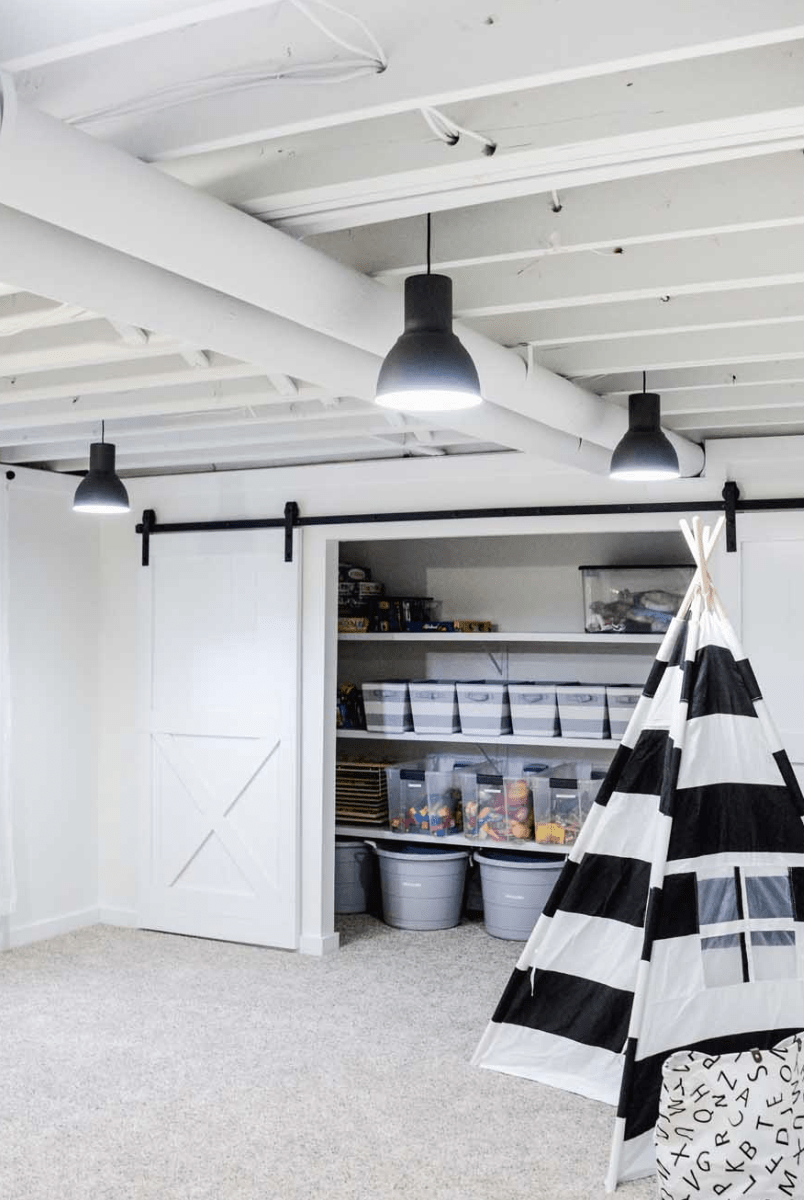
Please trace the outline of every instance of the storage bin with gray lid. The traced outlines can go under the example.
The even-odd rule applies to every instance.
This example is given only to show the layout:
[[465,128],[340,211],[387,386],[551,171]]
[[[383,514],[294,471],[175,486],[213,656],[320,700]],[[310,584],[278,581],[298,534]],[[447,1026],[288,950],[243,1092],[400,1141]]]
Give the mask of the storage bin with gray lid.
[[485,928],[488,933],[496,938],[527,941],[551,893],[564,865],[564,860],[561,856],[504,852],[497,850],[484,850],[474,856],[480,868]]
[[479,737],[498,737],[512,732],[507,686],[506,682],[497,680],[491,681],[458,682],[456,686],[460,716],[461,730],[463,734]]
[[541,738],[559,737],[560,727],[555,683],[523,682],[508,681],[508,692],[513,733],[519,736],[537,735]]
[[414,730],[418,734],[450,734],[461,731],[455,680],[423,680],[409,682],[409,692]]
[[606,692],[610,731],[610,736],[614,739],[620,740],[624,735],[629,724],[635,708],[642,694],[642,687],[637,685],[606,685]]
[[609,727],[606,697],[606,688],[604,684],[591,684],[565,685],[557,686],[557,697],[562,737],[571,737],[597,739],[609,738]]
[[335,875],[334,912],[340,914],[359,913],[366,912],[368,905],[368,897],[374,865],[370,847],[363,841],[337,837],[335,847]]
[[377,682],[365,682],[361,685],[366,721],[366,729],[370,732],[397,733],[413,731],[413,726],[409,695],[408,681],[392,680]]
[[397,849],[375,848],[379,857],[383,913],[385,923],[401,929],[426,931],[450,928],[459,924],[460,920],[468,853],[439,847],[410,845]]

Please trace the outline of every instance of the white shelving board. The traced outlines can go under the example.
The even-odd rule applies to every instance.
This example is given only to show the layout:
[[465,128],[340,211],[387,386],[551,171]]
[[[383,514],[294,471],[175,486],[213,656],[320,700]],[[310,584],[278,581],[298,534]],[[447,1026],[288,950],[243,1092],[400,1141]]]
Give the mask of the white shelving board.
[[507,735],[485,738],[473,735],[454,734],[448,735],[437,734],[429,735],[412,732],[400,733],[386,733],[342,729],[337,731],[337,739],[375,740],[401,742],[446,743],[484,745],[528,746],[541,747],[599,749],[616,749],[620,743],[614,739],[592,739],[559,737],[540,740],[531,736]]
[[663,634],[614,634],[515,632],[470,633],[421,633],[400,632],[396,633],[340,633],[337,638],[341,642],[432,642],[447,642],[454,646],[490,643],[504,643],[515,644],[540,643],[548,645],[582,645],[586,647],[637,647],[649,652],[663,640]]
[[419,842],[432,845],[452,845],[472,848],[476,850],[489,849],[517,851],[529,851],[566,856],[571,848],[561,846],[531,842],[499,842],[488,840],[471,839],[461,834],[448,835],[436,838],[428,834],[395,834],[386,828],[379,828],[372,826],[336,823],[335,829],[336,834],[370,839],[380,839],[391,842]]

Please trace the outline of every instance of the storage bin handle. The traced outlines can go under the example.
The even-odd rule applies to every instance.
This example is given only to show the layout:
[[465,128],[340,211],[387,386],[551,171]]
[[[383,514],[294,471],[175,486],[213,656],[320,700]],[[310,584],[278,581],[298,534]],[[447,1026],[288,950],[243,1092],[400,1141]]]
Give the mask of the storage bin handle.
[[492,699],[491,693],[487,691],[485,692],[467,692],[467,698],[473,702],[484,702]]
[[587,703],[591,702],[594,698],[592,694],[586,693],[576,694],[574,698],[577,703]]
[[365,695],[371,699],[389,700],[398,698],[399,692],[388,689],[370,689]]
[[523,702],[526,704],[531,704],[542,703],[551,698],[549,693],[533,693],[528,695],[524,695],[519,698],[519,702]]

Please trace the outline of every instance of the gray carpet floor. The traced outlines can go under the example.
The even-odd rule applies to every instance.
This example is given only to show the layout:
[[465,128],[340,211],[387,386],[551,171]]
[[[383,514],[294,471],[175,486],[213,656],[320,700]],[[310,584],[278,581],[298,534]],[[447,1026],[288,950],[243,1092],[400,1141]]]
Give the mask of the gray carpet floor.
[[[0,1197],[7,1200],[375,1200],[600,1200],[613,1116],[608,1107],[527,1081],[469,1067],[468,1060],[515,962],[520,946],[491,939],[476,922],[438,933],[402,933],[364,916],[340,919],[342,950],[324,961],[252,947],[98,926],[0,956]],[[645,1200],[656,1195],[653,1181],[622,1186],[622,1200]]]

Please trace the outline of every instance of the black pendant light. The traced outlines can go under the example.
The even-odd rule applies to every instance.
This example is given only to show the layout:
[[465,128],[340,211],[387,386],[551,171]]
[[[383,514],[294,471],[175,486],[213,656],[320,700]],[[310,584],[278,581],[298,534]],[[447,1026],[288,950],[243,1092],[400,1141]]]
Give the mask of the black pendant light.
[[616,447],[612,456],[609,473],[611,478],[626,481],[646,481],[678,478],[680,473],[678,459],[675,449],[661,429],[660,398],[659,394],[646,392],[646,375],[643,371],[643,392],[629,395],[629,425],[628,430]]
[[482,403],[479,379],[472,359],[452,330],[452,281],[448,276],[431,273],[431,217],[427,215],[427,273],[407,277],[405,281],[404,308],[404,330],[384,360],[378,379],[376,401],[379,406],[400,411],[430,411],[441,412],[472,408]]
[[128,512],[130,507],[127,491],[115,471],[115,446],[104,441],[104,424],[102,421],[102,435],[101,442],[90,444],[89,471],[77,488],[73,504],[73,511],[96,513],[115,513]]

